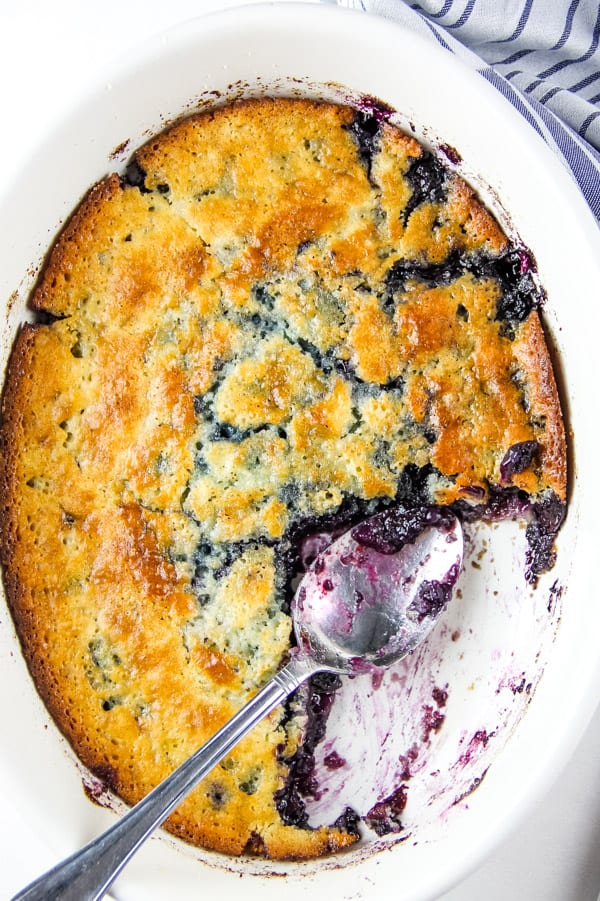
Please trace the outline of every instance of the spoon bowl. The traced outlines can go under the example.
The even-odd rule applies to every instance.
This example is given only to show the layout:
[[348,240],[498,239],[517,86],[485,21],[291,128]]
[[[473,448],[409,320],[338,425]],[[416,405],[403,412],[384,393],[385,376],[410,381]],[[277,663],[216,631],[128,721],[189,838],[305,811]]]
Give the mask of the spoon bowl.
[[134,853],[196,785],[261,720],[312,675],[322,671],[351,674],[388,666],[414,650],[431,631],[449,600],[461,568],[463,546],[461,526],[455,516],[444,508],[427,507],[410,510],[399,505],[374,516],[338,537],[318,555],[300,582],[292,607],[297,646],[288,662],[227,724],[113,826],[16,895],[12,901],[99,901]]
[[413,651],[428,635],[448,601],[460,570],[463,551],[462,529],[456,517],[443,508],[427,507],[411,511],[401,507],[395,507],[374,516],[346,532],[322,551],[306,573],[296,593],[292,607],[296,636],[300,650],[321,666],[343,673],[363,672],[371,666],[387,667]]

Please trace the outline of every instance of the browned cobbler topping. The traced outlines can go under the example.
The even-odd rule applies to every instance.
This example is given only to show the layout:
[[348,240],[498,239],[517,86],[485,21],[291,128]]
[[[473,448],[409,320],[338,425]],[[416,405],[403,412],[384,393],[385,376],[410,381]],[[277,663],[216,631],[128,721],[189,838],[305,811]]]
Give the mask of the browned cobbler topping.
[[[84,762],[128,802],[135,802],[212,734],[280,666],[291,644],[289,599],[303,537],[326,526],[344,525],[393,502],[453,504],[463,516],[528,515],[530,580],[550,566],[565,503],[565,444],[558,399],[537,309],[539,299],[528,254],[510,243],[467,185],[382,115],[299,100],[269,99],[240,103],[183,120],[140,148],[124,175],[111,174],[89,192],[57,240],[31,301],[39,321],[22,327],[12,355],[3,398],[1,544],[7,594],[33,678],[51,713]],[[273,713],[196,789],[169,820],[169,829],[190,841],[233,854],[260,853],[275,858],[311,858],[356,841],[356,816],[344,816],[329,828],[309,829],[302,802],[312,755],[336,686],[323,680],[306,696]]]

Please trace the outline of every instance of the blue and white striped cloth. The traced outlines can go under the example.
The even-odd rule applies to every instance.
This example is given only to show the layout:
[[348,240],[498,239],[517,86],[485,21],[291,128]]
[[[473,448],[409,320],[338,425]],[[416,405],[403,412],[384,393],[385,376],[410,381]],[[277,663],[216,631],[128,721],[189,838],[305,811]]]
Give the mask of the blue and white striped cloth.
[[471,65],[512,103],[557,154],[575,179],[600,225],[600,2],[596,0],[421,0],[412,4],[407,0],[336,0],[340,5],[382,15],[430,37]]

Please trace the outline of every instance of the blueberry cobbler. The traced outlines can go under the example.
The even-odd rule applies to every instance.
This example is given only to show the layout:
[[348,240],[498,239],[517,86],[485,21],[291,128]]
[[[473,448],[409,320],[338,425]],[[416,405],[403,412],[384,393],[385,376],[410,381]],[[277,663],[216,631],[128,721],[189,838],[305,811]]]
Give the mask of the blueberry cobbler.
[[[554,541],[565,512],[565,440],[557,392],[538,310],[541,299],[530,254],[511,243],[468,185],[437,157],[391,123],[387,111],[280,98],[239,102],[180,120],[139,149],[123,172],[109,175],[89,191],[52,248],[30,302],[34,321],[22,326],[10,360],[2,404],[1,550],[7,596],[31,674],[54,719],[84,764],[129,804],[137,801],[207,739],[283,664],[292,644],[290,606],[294,582],[322,533],[337,532],[390,505],[451,505],[463,520],[517,517],[527,525],[527,578],[533,583],[554,563]],[[336,697],[337,677],[320,676],[255,729],[176,810],[166,827],[190,842],[231,854],[252,853],[275,859],[308,858],[343,849],[357,840],[361,825],[351,809],[330,825],[311,829],[303,801],[314,788],[313,757]],[[383,812],[371,811],[372,826],[399,815],[405,799],[400,790]]]

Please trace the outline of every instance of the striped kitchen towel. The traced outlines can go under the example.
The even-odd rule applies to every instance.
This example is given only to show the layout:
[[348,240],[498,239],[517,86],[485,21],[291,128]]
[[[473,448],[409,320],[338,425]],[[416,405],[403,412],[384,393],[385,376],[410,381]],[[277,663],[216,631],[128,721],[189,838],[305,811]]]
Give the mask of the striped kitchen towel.
[[511,102],[557,154],[576,180],[593,213],[600,225],[600,2],[596,0],[423,0],[409,5],[409,0],[336,0],[340,5],[382,15],[431,38],[472,66]]

